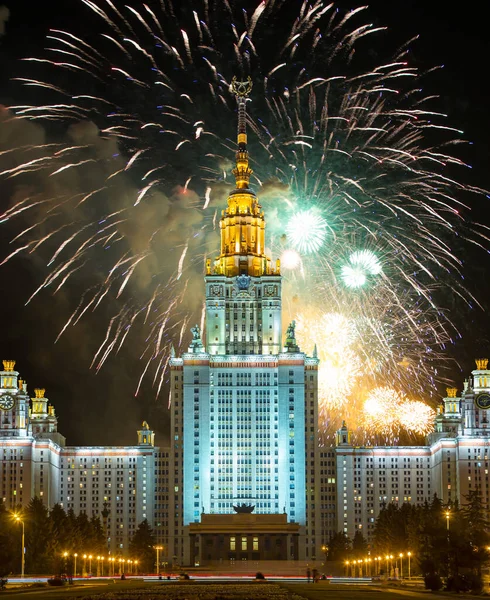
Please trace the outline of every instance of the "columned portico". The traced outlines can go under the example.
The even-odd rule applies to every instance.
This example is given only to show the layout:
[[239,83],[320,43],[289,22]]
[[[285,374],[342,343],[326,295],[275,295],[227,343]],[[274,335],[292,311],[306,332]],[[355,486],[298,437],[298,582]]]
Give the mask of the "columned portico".
[[194,564],[199,565],[253,561],[298,560],[298,544],[300,529],[299,523],[288,523],[286,514],[206,514],[202,513],[200,523],[193,523],[189,524],[190,546],[194,553]]

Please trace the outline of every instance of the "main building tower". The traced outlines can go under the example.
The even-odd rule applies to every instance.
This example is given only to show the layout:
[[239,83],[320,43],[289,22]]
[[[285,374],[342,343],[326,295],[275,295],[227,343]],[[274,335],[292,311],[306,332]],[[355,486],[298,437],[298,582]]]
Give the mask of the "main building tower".
[[252,82],[234,82],[232,87],[238,103],[238,145],[234,174],[237,186],[230,193],[220,221],[220,252],[216,260],[206,260],[206,334],[203,342],[198,326],[192,328],[193,338],[187,353],[171,360],[172,384],[172,432],[175,490],[178,494],[173,521],[179,525],[171,542],[175,556],[181,556],[186,564],[219,560],[306,559],[316,556],[315,511],[316,495],[314,469],[318,451],[317,434],[317,358],[308,358],[297,346],[293,322],[288,328],[286,338],[282,343],[281,286],[280,263],[266,255],[265,217],[257,198],[249,187],[251,171],[247,150],[246,105]]

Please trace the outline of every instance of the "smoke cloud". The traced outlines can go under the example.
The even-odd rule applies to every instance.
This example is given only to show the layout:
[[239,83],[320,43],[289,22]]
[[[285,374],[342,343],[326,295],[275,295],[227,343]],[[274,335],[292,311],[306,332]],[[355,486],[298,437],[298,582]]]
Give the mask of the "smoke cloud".
[[3,6],[0,6],[0,36],[4,35],[6,31],[6,23],[9,19],[10,13],[9,9],[5,6],[1,5]]

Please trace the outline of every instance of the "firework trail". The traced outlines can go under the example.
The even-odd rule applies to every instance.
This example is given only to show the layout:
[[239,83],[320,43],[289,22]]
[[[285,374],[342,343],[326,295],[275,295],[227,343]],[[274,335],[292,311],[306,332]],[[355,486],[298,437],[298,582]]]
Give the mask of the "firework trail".
[[[460,246],[465,241],[483,247],[487,242],[487,230],[466,220],[468,196],[484,193],[455,180],[454,169],[466,166],[451,150],[463,141],[461,133],[447,124],[434,99],[423,95],[417,70],[408,61],[408,44],[383,63],[366,66],[366,50],[383,32],[363,20],[364,7],[343,14],[334,4],[274,0],[251,3],[250,10],[231,0],[137,3],[123,7],[106,0],[81,0],[89,13],[98,17],[101,29],[81,37],[67,31],[51,30],[45,57],[26,59],[26,73],[18,76],[27,96],[35,89],[37,100],[12,107],[2,114],[3,130],[43,124],[43,140],[12,149],[0,147],[0,171],[13,190],[14,201],[0,218],[16,230],[8,260],[20,254],[39,253],[48,263],[45,279],[31,297],[45,289],[55,293],[76,278],[88,277],[91,282],[64,328],[74,326],[88,313],[111,301],[118,304],[93,362],[98,368],[137,332],[145,341],[141,354],[144,376],[152,376],[158,392],[163,387],[170,346],[184,350],[189,322],[202,308],[202,276],[205,257],[216,255],[219,214],[231,185],[235,104],[228,89],[233,75],[252,76],[255,86],[249,115],[249,148],[256,188],[267,215],[268,238],[273,255],[284,257],[286,317],[300,320],[303,349],[309,353],[316,342],[322,359],[322,430],[331,431],[343,416],[333,410],[347,405],[362,411],[361,384],[376,389],[388,383],[417,394],[435,384],[437,363],[458,331],[438,299],[447,294],[469,303],[474,300],[462,284]],[[325,349],[334,337],[338,349],[333,357]]]

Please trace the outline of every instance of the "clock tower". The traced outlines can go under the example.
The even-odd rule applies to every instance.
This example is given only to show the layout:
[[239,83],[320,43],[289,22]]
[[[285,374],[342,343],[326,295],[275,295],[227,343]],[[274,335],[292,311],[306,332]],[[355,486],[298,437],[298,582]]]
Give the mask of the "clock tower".
[[15,369],[15,360],[3,360],[3,369],[0,373],[0,428],[2,437],[24,437],[28,435],[29,398],[27,392],[27,385],[19,378],[19,374]]
[[485,358],[475,359],[477,369],[472,371],[469,381],[466,381],[462,397],[464,420],[464,435],[481,435],[490,433],[490,371],[488,368],[488,359]]

